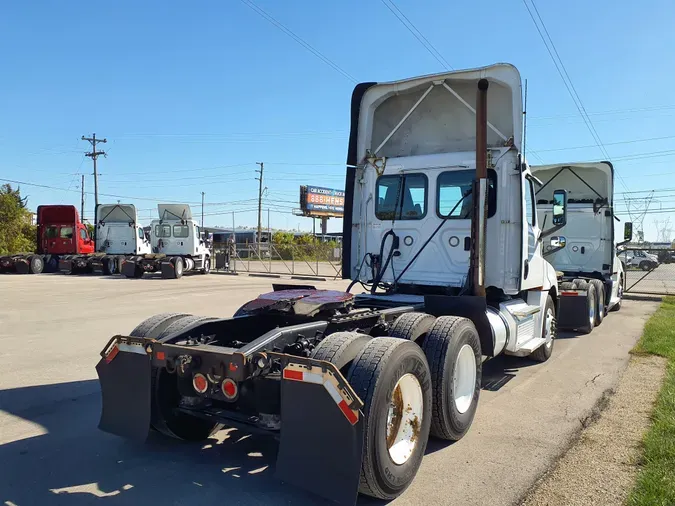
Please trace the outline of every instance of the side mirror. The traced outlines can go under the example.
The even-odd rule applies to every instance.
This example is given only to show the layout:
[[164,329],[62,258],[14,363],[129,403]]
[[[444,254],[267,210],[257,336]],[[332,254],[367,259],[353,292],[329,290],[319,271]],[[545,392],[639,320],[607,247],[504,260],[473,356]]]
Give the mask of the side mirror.
[[624,225],[624,241],[631,241],[633,237],[633,226],[632,222],[626,222]]
[[555,190],[553,196],[553,216],[552,220],[554,226],[565,226],[567,219],[567,190]]
[[563,236],[555,236],[550,238],[550,246],[555,249],[564,248],[566,244],[566,238]]

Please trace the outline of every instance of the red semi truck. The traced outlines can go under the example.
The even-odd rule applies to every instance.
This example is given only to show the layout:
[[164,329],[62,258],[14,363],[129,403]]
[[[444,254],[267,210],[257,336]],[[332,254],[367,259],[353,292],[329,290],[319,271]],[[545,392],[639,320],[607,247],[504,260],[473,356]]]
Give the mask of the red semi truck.
[[37,207],[37,253],[22,253],[0,257],[0,272],[13,272],[21,274],[38,274],[42,272],[54,272],[58,270],[59,258],[69,255],[94,253],[94,241],[89,237],[86,226],[81,222],[76,207],[71,205],[43,205]]

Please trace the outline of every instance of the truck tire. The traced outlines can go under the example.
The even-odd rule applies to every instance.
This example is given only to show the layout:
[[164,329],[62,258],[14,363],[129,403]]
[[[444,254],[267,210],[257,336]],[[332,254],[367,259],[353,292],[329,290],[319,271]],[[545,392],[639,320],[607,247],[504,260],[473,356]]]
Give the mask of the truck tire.
[[354,359],[360,351],[372,338],[368,335],[355,332],[336,332],[325,337],[312,351],[311,358],[330,362],[345,374],[349,372],[344,369],[349,367]]
[[420,347],[410,341],[387,337],[378,337],[370,340],[357,356],[349,370],[347,379],[359,397],[364,401],[363,416],[364,442],[359,489],[360,493],[377,498],[390,500],[400,495],[410,484],[418,471],[427,445],[431,419],[431,376],[426,358]]
[[577,285],[573,282],[562,282],[560,285],[560,290],[575,290],[577,289]]
[[32,255],[29,259],[29,274],[39,274],[43,272],[44,268],[44,263],[43,258],[39,255]]
[[[151,390],[152,394],[151,409],[151,428],[167,436],[179,439],[195,441],[203,440],[221,429],[223,425],[203,420],[181,413],[174,412],[174,408],[179,405],[180,397],[175,376],[169,374],[166,369],[153,367],[151,371]],[[182,327],[178,323],[184,321],[183,328],[194,322],[195,316],[177,313],[167,313],[154,316],[146,320],[132,331],[131,336],[156,338],[174,324],[175,331],[179,331]]]
[[588,282],[595,287],[596,295],[596,309],[595,326],[599,326],[602,322],[606,313],[606,308],[605,287],[601,280],[593,279]]
[[178,279],[182,277],[184,268],[184,261],[182,257],[175,257],[172,259],[173,269],[173,278]]
[[456,441],[462,438],[471,426],[475,414],[480,392],[482,365],[482,354],[479,335],[472,321],[466,318],[451,316],[440,316],[428,332],[422,347],[426,355],[431,370],[433,401],[433,416],[431,426],[431,435],[442,439]]
[[618,311],[621,309],[622,301],[623,294],[625,290],[625,284],[623,276],[621,276],[619,280],[619,285],[617,293],[619,301],[613,306],[612,305],[611,311]]
[[644,271],[649,271],[652,267],[652,262],[645,260],[644,260],[639,263],[639,268]]
[[106,256],[101,259],[102,265],[102,273],[107,276],[111,275],[116,274],[117,270],[117,258],[109,256]]
[[595,325],[595,315],[597,306],[596,297],[596,293],[595,286],[589,283],[587,287],[587,302],[586,309],[588,317],[587,318],[588,323],[580,328],[581,331],[586,334],[591,333]]
[[391,337],[416,341],[427,334],[436,319],[434,316],[425,313],[417,312],[405,313],[397,318],[390,329],[388,335]]
[[547,298],[544,310],[544,317],[542,323],[542,337],[547,338],[547,342],[538,348],[528,356],[538,362],[544,362],[548,360],[552,354],[554,343],[557,333],[556,311],[554,302],[550,295]]
[[157,337],[158,341],[174,333],[179,332],[183,330],[189,326],[198,323],[217,319],[214,317],[206,317],[202,316],[186,315],[174,321],[160,333]]
[[58,271],[58,266],[59,258],[55,255],[48,254],[44,256],[44,267],[43,272],[48,273],[54,273]]
[[580,290],[587,290],[588,288],[588,281],[581,279],[576,279],[573,281],[579,291]]
[[201,274],[209,274],[211,270],[211,264],[210,257],[207,256],[204,261],[204,266],[200,271]]
[[162,313],[148,318],[132,330],[129,335],[131,336],[138,337],[157,338],[163,331],[175,321],[190,315],[183,313]]

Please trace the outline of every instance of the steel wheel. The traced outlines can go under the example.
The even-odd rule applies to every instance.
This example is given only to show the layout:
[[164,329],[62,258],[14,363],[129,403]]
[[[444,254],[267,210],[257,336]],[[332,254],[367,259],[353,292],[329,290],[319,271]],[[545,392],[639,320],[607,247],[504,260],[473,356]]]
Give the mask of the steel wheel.
[[553,313],[553,309],[549,307],[546,312],[545,319],[544,333],[544,337],[546,340],[545,345],[547,348],[551,348],[553,344],[554,333],[555,317]]
[[388,411],[386,436],[387,442],[387,448],[391,459],[396,465],[401,465],[408,461],[418,442],[423,412],[423,397],[421,385],[416,377],[409,373],[402,376],[398,381],[394,389]]
[[476,363],[473,349],[469,344],[464,344],[457,355],[454,371],[453,382],[453,400],[459,413],[463,414],[468,410],[471,405],[473,399],[476,381]]

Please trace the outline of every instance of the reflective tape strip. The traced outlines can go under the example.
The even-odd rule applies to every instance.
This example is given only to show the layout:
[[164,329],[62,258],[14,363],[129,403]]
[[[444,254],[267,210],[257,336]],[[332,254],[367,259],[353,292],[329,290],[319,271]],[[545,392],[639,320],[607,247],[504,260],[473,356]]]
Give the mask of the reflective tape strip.
[[[343,414],[352,425],[358,423],[358,411],[352,410],[349,406],[349,404],[340,391],[336,381],[330,372],[325,373],[321,372],[313,372],[295,364],[289,364],[283,371],[283,378],[286,380],[297,381],[314,384],[322,385],[331,397]],[[317,371],[321,371],[319,367],[314,367],[313,370]]]
[[343,400],[337,389],[330,380],[326,380],[323,384],[326,389],[336,403],[343,401]]

